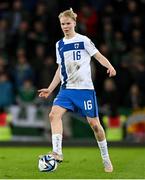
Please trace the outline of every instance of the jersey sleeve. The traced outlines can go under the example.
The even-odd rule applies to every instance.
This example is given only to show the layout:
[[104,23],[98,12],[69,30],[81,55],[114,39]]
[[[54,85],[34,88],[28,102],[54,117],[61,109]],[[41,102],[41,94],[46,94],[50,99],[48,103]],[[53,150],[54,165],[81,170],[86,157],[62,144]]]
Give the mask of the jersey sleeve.
[[58,49],[58,41],[56,44],[56,63],[59,64],[61,63],[61,61]]
[[91,56],[92,56],[98,52],[98,50],[95,46],[93,42],[88,38],[86,36],[85,43],[85,48],[89,54]]

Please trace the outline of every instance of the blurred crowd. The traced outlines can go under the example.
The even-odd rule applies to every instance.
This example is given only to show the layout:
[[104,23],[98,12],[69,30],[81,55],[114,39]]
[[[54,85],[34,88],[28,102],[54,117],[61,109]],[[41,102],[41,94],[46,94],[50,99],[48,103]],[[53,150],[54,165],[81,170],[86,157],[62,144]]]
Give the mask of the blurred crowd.
[[145,25],[144,21],[145,17],[145,0],[60,0],[2,0],[0,2],[0,97],[0,108],[8,107],[14,104],[29,103],[37,103],[37,89],[47,87],[53,78],[56,69],[55,42],[62,38],[62,33],[59,24],[58,16],[60,12],[71,7],[78,15],[77,32],[88,36],[94,43],[103,55],[107,57],[117,70],[117,76],[114,78],[107,78],[106,69],[100,65],[97,61],[92,61],[92,76],[95,88],[97,92],[99,103],[103,112],[109,111],[113,114],[117,113],[119,107],[123,107],[137,109],[145,106],[145,85],[144,81],[145,77]]

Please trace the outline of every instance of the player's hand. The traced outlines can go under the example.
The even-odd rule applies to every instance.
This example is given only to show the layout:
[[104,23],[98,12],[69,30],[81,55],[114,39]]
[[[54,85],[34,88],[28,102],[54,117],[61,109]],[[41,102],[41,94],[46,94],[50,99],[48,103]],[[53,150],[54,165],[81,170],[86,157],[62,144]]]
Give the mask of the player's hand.
[[108,75],[109,73],[109,77],[111,77],[116,75],[116,71],[113,67],[112,65],[111,68],[110,66],[107,70]]
[[48,98],[48,97],[51,93],[49,89],[47,88],[42,89],[38,90],[39,93],[39,97],[44,98]]

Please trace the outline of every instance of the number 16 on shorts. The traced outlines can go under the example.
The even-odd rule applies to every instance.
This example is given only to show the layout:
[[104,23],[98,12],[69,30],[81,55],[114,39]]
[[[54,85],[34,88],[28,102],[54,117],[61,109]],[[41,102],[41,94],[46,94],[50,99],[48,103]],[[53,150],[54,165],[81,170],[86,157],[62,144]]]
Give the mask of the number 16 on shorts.
[[90,100],[86,100],[88,101],[84,101],[84,106],[85,110],[91,110],[92,108],[92,101]]

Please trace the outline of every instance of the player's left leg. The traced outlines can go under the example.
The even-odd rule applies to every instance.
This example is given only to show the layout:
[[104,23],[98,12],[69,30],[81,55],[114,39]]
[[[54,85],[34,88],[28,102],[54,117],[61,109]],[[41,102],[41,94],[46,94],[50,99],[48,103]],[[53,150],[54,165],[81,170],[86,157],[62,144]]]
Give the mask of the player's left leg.
[[75,110],[76,110],[76,106],[79,113],[84,116],[88,118],[87,119],[94,132],[95,136],[99,146],[105,169],[106,172],[111,172],[113,171],[113,167],[110,160],[108,152],[107,144],[104,131],[100,123],[98,116],[98,107],[97,103],[96,94],[94,90],[71,90],[70,93],[71,100],[75,106]]
[[111,162],[109,156],[108,150],[107,143],[104,130],[101,124],[100,123],[99,118],[97,117],[93,118],[87,117],[87,119],[94,133],[96,139],[98,143],[99,148],[101,153],[102,161],[103,159],[104,168],[105,172],[111,172],[113,171],[113,167]]

